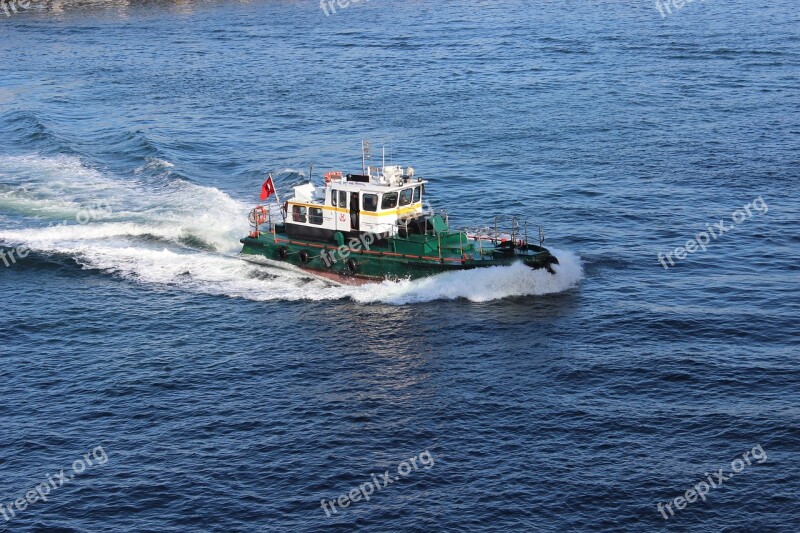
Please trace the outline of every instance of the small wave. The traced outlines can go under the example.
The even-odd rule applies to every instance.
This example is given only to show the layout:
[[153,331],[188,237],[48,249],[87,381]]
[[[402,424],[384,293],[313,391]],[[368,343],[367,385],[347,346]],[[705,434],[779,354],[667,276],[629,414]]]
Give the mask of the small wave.
[[135,169],[134,172],[136,174],[140,174],[147,171],[154,172],[164,171],[169,169],[174,168],[174,164],[166,160],[155,157],[147,157],[146,160],[147,162],[143,165]]
[[18,139],[24,144],[39,149],[46,148],[51,149],[54,147],[65,147],[65,143],[53,132],[46,127],[36,114],[30,111],[22,111],[14,110],[0,114],[0,120],[5,123],[4,130],[10,132],[11,138]]

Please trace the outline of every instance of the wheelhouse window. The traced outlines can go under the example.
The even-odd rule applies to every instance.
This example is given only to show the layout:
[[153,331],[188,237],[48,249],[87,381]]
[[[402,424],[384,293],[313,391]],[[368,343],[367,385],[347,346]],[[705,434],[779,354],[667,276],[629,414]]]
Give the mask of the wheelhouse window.
[[307,210],[305,206],[300,206],[294,205],[292,213],[293,222],[306,223],[306,214]]
[[408,206],[412,201],[413,191],[412,187],[401,191],[399,197],[399,206]]
[[331,205],[335,207],[337,206],[337,202],[338,192],[337,190],[332,190],[331,193]]
[[377,211],[378,201],[378,194],[363,194],[362,199],[363,197],[363,210],[373,212]]
[[340,191],[338,192],[339,198],[339,207],[346,208],[347,206],[347,195],[348,197],[347,191]]
[[392,192],[383,194],[381,208],[383,210],[389,209],[393,209],[397,207],[398,193],[396,192]]
[[413,196],[413,203],[418,203],[421,199],[421,187],[416,187],[412,190],[414,191]]
[[323,210],[320,208],[309,208],[309,223],[319,225],[323,224]]

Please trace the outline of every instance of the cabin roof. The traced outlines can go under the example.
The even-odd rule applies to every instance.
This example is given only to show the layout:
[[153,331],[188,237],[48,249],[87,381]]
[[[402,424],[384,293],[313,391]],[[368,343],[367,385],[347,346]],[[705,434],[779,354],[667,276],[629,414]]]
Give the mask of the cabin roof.
[[423,184],[427,183],[427,180],[418,179],[414,179],[398,185],[370,182],[364,182],[350,181],[343,178],[340,180],[336,180],[325,184],[326,189],[334,188],[338,190],[344,190],[368,192],[382,193],[398,191]]

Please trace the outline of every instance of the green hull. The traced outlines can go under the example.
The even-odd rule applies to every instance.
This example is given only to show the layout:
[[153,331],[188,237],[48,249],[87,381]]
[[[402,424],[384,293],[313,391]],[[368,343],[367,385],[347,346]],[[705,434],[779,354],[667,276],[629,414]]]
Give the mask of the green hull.
[[[358,278],[371,280],[421,278],[445,272],[495,266],[508,266],[520,260],[533,269],[546,269],[553,274],[552,266],[559,262],[549,251],[542,247],[518,243],[470,240],[465,233],[448,232],[442,235],[410,235],[405,238],[388,238],[373,242],[364,234],[352,239],[345,244],[290,237],[281,231],[269,232],[256,232],[242,239],[244,256],[260,256],[270,260],[317,272],[326,277]],[[339,235],[338,241],[343,243],[343,236]]]

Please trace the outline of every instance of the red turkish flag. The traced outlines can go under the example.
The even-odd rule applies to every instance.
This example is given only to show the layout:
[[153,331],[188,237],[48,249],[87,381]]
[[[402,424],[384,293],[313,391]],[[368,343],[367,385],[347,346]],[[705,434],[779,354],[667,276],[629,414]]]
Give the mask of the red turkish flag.
[[275,193],[275,190],[271,175],[269,176],[262,186],[260,196],[260,198],[262,201],[267,199],[270,196]]

